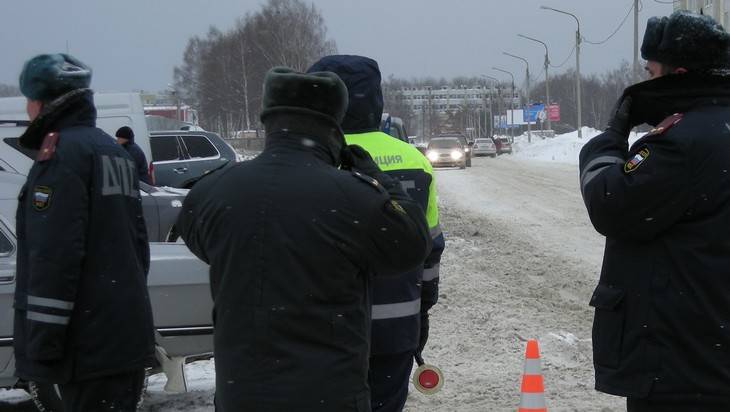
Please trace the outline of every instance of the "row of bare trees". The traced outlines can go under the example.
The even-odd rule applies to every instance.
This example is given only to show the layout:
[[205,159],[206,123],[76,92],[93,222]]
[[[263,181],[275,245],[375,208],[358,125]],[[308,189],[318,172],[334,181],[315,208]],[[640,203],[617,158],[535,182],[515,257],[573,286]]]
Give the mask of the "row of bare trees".
[[0,97],[10,97],[21,96],[20,91],[18,87],[4,84],[0,83]]
[[[453,89],[464,88],[485,87],[489,86],[488,80],[478,77],[456,77],[450,80],[444,79],[427,78],[407,80],[390,76],[384,83],[385,110],[392,115],[403,119],[409,131],[426,130],[426,134],[435,134],[445,129],[456,128],[462,131],[467,128],[476,128],[481,131],[492,130],[493,115],[503,114],[510,108],[511,84],[507,82],[492,85],[495,96],[493,100],[482,107],[455,107],[448,112],[440,115],[431,108],[423,107],[419,110],[413,110],[411,105],[404,99],[403,90],[410,88],[422,89],[428,87],[439,88],[447,86]],[[628,62],[622,61],[619,66],[600,75],[596,74],[582,77],[582,116],[583,126],[590,126],[599,129],[605,127],[614,104],[624,89],[631,84],[631,69]],[[553,124],[553,128],[560,132],[575,130],[577,122],[577,108],[575,88],[575,73],[572,69],[558,74],[550,74],[550,102],[560,104],[561,121]],[[546,103],[544,78],[531,88],[531,103]],[[527,103],[524,99],[524,94],[517,90],[522,97],[522,106]]]
[[183,101],[198,109],[201,125],[208,130],[216,131],[224,136],[230,136],[237,130],[249,130],[258,128],[264,76],[269,69],[276,66],[286,66],[302,71],[322,56],[336,52],[336,44],[327,38],[327,30],[323,17],[317,8],[300,0],[270,0],[257,12],[247,14],[237,20],[234,28],[224,32],[212,26],[205,37],[192,36],[184,52],[182,64],[174,69],[174,80],[175,90]]

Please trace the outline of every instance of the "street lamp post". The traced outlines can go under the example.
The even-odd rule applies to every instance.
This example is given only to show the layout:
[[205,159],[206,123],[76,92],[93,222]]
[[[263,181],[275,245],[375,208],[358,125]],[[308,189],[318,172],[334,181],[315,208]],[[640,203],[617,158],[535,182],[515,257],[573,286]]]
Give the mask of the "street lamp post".
[[[518,33],[518,36],[532,41],[537,42],[543,45],[545,49],[545,57],[544,64],[545,74],[546,96],[545,108],[546,114],[548,114],[550,103],[549,77],[548,71],[550,63],[548,49],[547,44],[540,40],[527,36]],[[548,130],[552,130],[550,116],[546,116]]]
[[494,135],[494,123],[493,104],[494,94],[495,96],[494,89],[494,84],[500,81],[496,78],[488,75],[482,74],[481,76],[488,79],[493,80],[490,83],[489,111],[490,115],[490,119],[489,123],[490,127],[490,137]]
[[576,83],[577,115],[578,137],[582,139],[582,133],[581,128],[582,124],[581,117],[581,90],[580,67],[580,46],[581,42],[580,27],[580,23],[578,19],[574,14],[542,5],[541,9],[549,10],[572,16],[577,21],[577,28],[575,41],[576,59]]
[[[528,112],[527,121],[528,143],[531,143],[531,130],[530,113],[529,109],[531,100],[530,97],[530,81],[529,62],[525,58],[505,52],[503,54],[523,61],[526,65],[526,107]],[[523,119],[524,117],[524,111],[523,113]]]
[[496,67],[492,67],[492,69],[501,72],[505,73],[510,75],[512,81],[511,85],[510,108],[511,112],[509,118],[510,116],[510,136],[513,141],[514,135],[513,129],[514,127],[514,94],[515,88],[514,77],[512,73],[506,70]]

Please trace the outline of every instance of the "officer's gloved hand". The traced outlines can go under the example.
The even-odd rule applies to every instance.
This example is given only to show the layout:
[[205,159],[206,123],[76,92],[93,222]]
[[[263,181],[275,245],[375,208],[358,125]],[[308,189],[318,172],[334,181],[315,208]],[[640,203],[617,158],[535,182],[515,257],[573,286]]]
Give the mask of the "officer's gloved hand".
[[361,147],[356,145],[349,145],[342,149],[341,158],[342,168],[346,170],[351,170],[358,171],[369,176],[374,177],[381,173],[377,165],[367,151]]
[[628,138],[628,137],[633,126],[630,116],[631,106],[632,100],[630,96],[626,96],[619,99],[615,105],[613,111],[613,117],[608,121],[608,125],[606,129],[614,132],[624,137]]

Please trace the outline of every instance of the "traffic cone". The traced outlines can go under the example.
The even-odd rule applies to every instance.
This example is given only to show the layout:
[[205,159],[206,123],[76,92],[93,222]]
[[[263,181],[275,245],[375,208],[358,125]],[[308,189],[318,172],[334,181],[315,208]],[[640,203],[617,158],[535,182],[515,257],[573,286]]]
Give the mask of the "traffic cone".
[[544,385],[541,370],[541,364],[537,340],[528,340],[526,349],[524,370],[521,387],[521,398],[518,412],[547,412],[544,393]]

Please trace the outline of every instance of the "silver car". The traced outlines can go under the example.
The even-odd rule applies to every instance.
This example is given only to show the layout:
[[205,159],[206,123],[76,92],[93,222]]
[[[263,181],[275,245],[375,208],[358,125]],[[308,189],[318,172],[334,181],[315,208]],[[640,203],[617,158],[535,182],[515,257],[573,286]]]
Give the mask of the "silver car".
[[[208,266],[192,254],[183,243],[150,242],[151,262],[148,284],[156,332],[156,343],[158,366],[152,373],[163,372],[168,376],[167,391],[187,391],[183,368],[186,361],[212,357],[213,348],[212,301],[209,284]],[[18,381],[14,375],[13,336],[13,298],[15,286],[17,242],[15,232],[15,214],[18,194],[25,181],[25,176],[13,173],[0,172],[0,387],[8,388],[15,387],[28,388],[28,384],[37,404],[41,402],[46,410],[54,410],[56,392],[52,386]]]
[[426,157],[434,167],[455,166],[465,170],[467,164],[467,156],[464,148],[458,138],[454,137],[440,137],[438,138],[432,138],[429,142],[426,152]]
[[[144,216],[150,241],[176,241],[177,235],[174,226],[184,199],[188,192],[188,189],[178,189],[170,187],[162,187],[152,186],[140,181],[140,190]],[[28,121],[0,120],[0,171],[12,172],[27,176],[33,164],[37,152],[21,147],[19,143],[19,138],[26,129]]]
[[477,138],[472,147],[472,154],[475,156],[484,156],[497,157],[497,152],[496,147],[494,143],[491,139],[483,138]]

